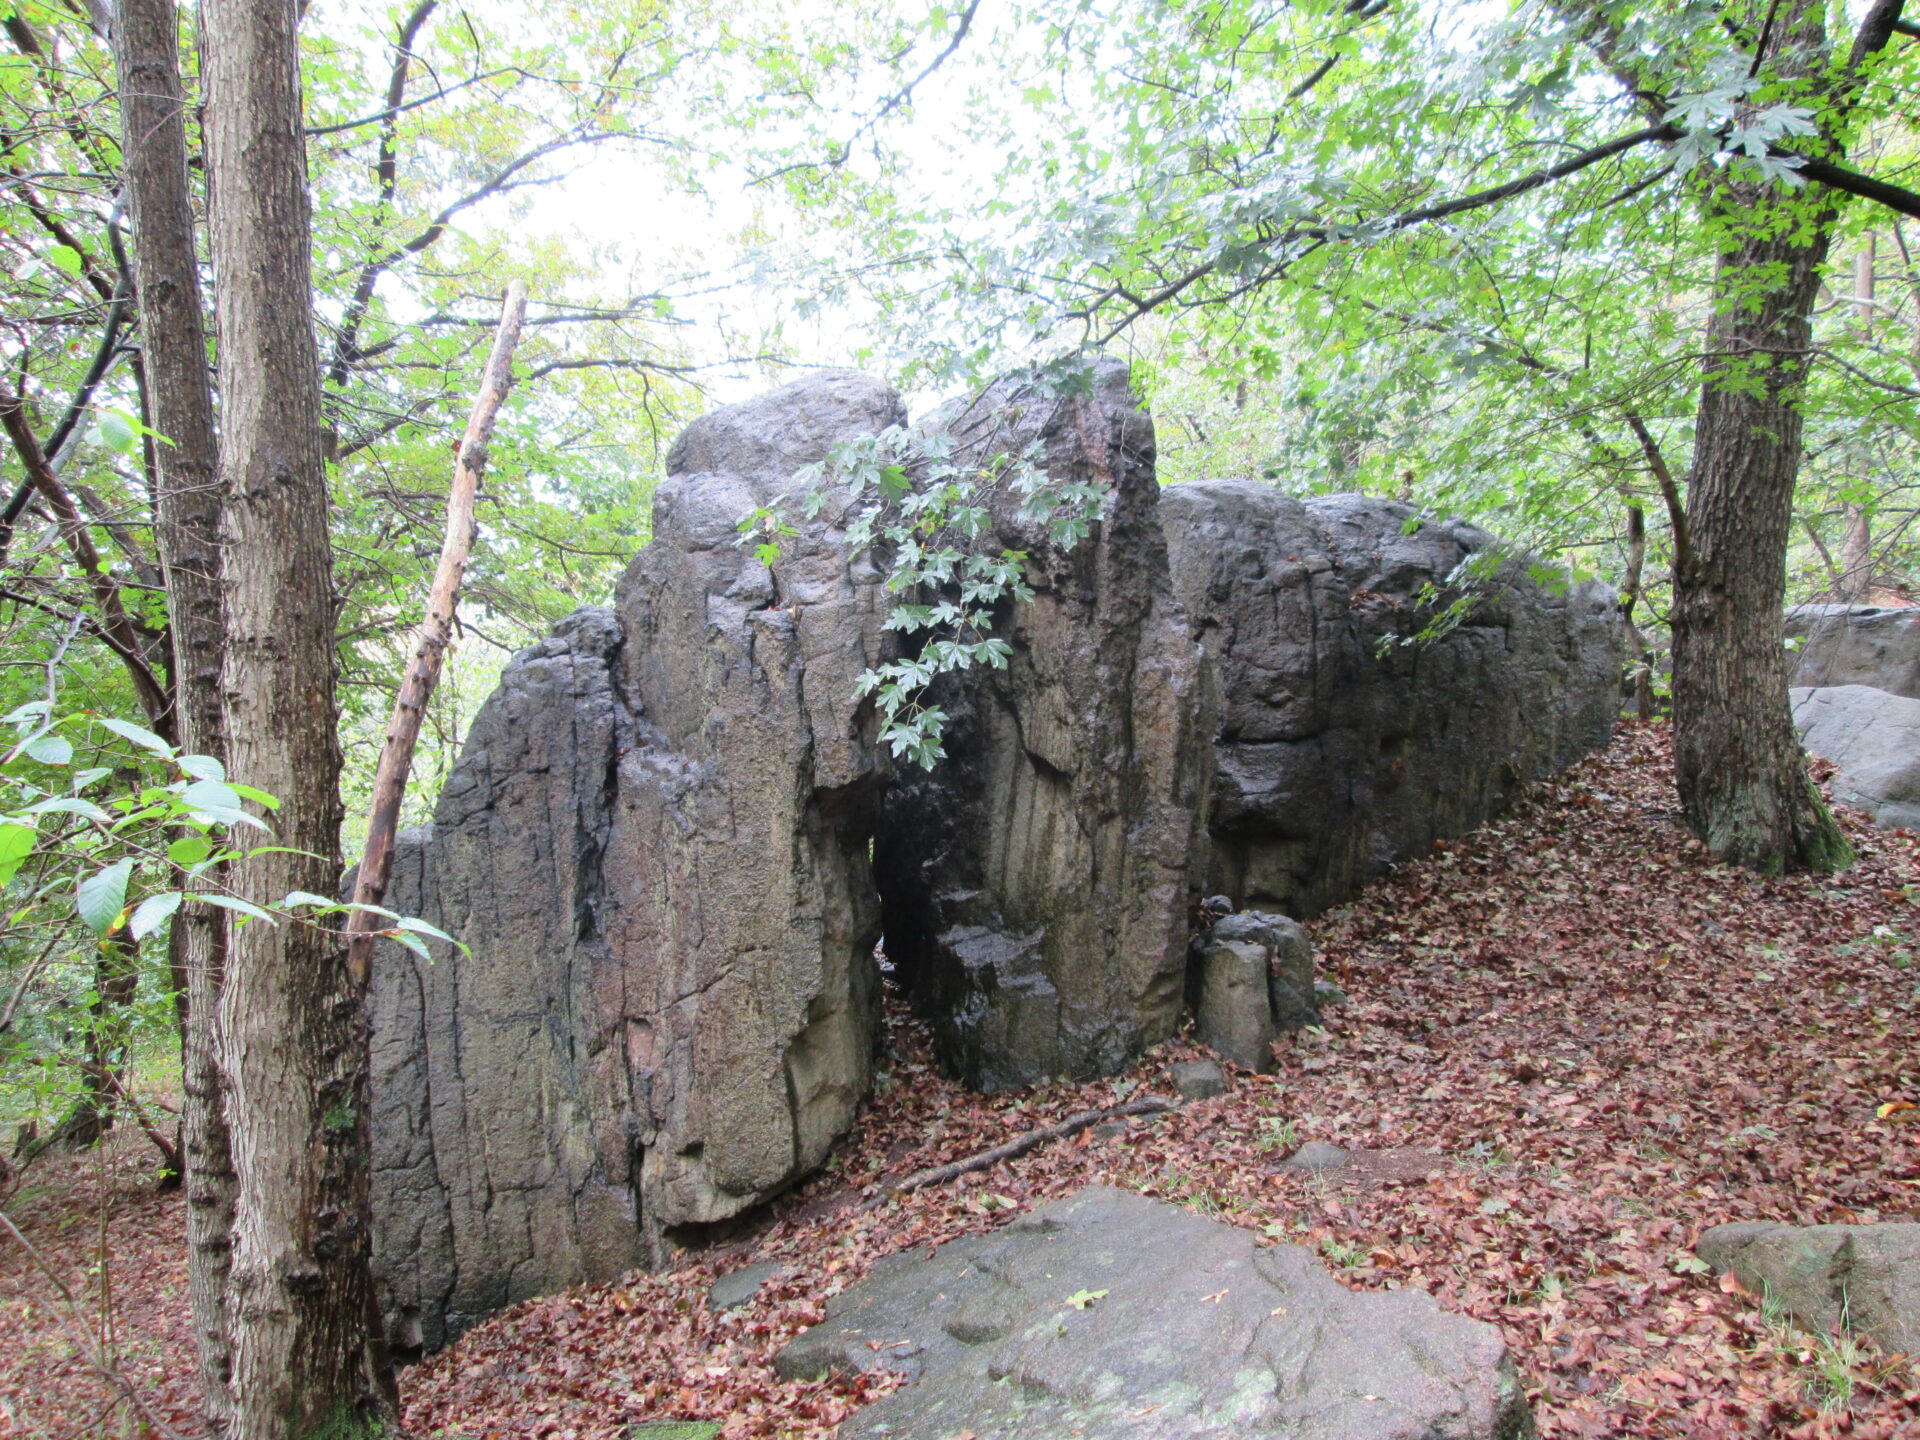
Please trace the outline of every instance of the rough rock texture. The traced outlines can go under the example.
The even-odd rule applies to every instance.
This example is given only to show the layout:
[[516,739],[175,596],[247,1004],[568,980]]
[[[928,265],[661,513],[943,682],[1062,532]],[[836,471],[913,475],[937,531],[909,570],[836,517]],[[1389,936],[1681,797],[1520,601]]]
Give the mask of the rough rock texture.
[[1073,1433],[1108,1440],[1513,1440],[1534,1431],[1512,1361],[1494,1328],[1444,1311],[1424,1291],[1345,1291],[1302,1246],[1258,1246],[1253,1234],[1129,1192],[1097,1186],[1023,1216],[997,1232],[883,1259],[866,1279],[829,1302],[827,1321],[788,1344],[775,1361],[785,1378],[881,1368],[904,1370],[913,1382],[854,1415],[842,1428],[843,1440],[943,1440],[966,1432],[1001,1440],[1057,1440]]
[[1696,1244],[1696,1252],[1722,1274],[1731,1271],[1747,1289],[1771,1296],[1804,1327],[1822,1335],[1843,1327],[1871,1336],[1885,1351],[1920,1356],[1920,1223],[1798,1226],[1761,1222],[1737,1222],[1707,1229]]
[[676,444],[654,508],[654,538],[624,578],[615,611],[583,610],[513,661],[476,722],[430,826],[397,853],[391,904],[434,921],[472,946],[472,958],[425,963],[389,946],[374,977],[377,1262],[395,1334],[430,1347],[504,1303],[642,1265],[662,1229],[726,1219],[817,1166],[867,1090],[876,1023],[878,910],[866,850],[882,779],[853,679],[882,654],[880,576],[865,560],[849,561],[829,518],[790,542],[771,572],[737,544],[736,523],[835,443],[900,421],[899,398],[869,378],[830,372],[702,418]]
[[1018,519],[1004,494],[994,508],[1000,543],[1026,553],[1034,599],[1014,606],[1005,630],[1014,654],[1006,671],[976,671],[942,687],[938,702],[952,714],[946,763],[935,775],[905,775],[890,795],[876,846],[889,954],[920,1014],[931,1022],[942,1062],[968,1084],[994,1090],[1067,1074],[1110,1073],[1178,1027],[1183,1003],[1188,934],[1188,863],[1206,756],[1202,729],[1213,707],[1201,656],[1169,591],[1151,423],[1132,401],[1125,366],[1106,362],[1090,397],[1050,398],[1021,381],[1004,381],[935,419],[975,461],[1039,447],[1043,469],[1058,480],[1101,483],[1111,491],[1095,534],[1066,554]]
[[1790,691],[1795,723],[1806,749],[1836,763],[1831,792],[1836,800],[1870,811],[1882,828],[1920,828],[1920,700],[1861,685],[1852,684],[1818,688],[1795,688]]
[[[467,942],[470,960],[382,951],[374,981],[377,1260],[394,1334],[404,1346],[432,1346],[503,1303],[625,1270],[775,1194],[819,1164],[867,1090],[876,1035],[879,937],[951,1070],[982,1088],[1115,1070],[1180,1025],[1189,977],[1191,916],[1199,896],[1301,914],[1338,899],[1383,866],[1479,821],[1519,785],[1606,738],[1619,646],[1610,598],[1589,587],[1558,594],[1514,571],[1443,640],[1378,656],[1375,641],[1413,633],[1432,612],[1421,593],[1490,539],[1463,526],[1409,526],[1405,507],[1357,498],[1303,504],[1261,485],[1158,488],[1151,425],[1111,362],[1076,396],[1011,379],[933,418],[963,458],[1031,451],[1054,480],[1098,484],[1107,497],[1093,534],[1068,553],[1045,540],[1006,485],[989,498],[999,543],[1022,552],[1032,594],[1001,617],[1011,664],[943,681],[950,757],[936,774],[890,775],[854,680],[896,645],[880,570],[844,545],[857,497],[831,489],[767,568],[740,540],[738,521],[795,489],[795,471],[904,419],[894,392],[851,372],[827,372],[698,420],[672,449],[651,536],[607,609],[582,610],[508,666],[427,826],[399,848],[391,901]],[[1262,1025],[1296,1023],[1314,1008],[1310,959],[1268,935],[1280,965],[1219,980],[1204,1003],[1237,1058],[1254,1057]]]
[[1807,687],[1863,685],[1920,700],[1920,608],[1810,604],[1791,607],[1785,613],[1786,636],[1801,642],[1794,657],[1792,685]]
[[423,961],[397,947],[383,946],[374,969],[372,1073],[376,1261],[386,1288],[390,1336],[404,1348],[430,1347],[502,1305],[586,1279],[607,1278],[644,1261],[632,1154],[625,1143],[597,1144],[595,1092],[605,1039],[590,1018],[594,975],[611,963],[594,930],[602,851],[610,823],[609,769],[629,723],[612,679],[620,632],[610,612],[590,609],[568,618],[551,638],[517,656],[471,728],[463,756],[440,797],[435,825],[399,837],[388,903],[473,939],[473,959]]
[[1241,908],[1271,908],[1304,917],[1337,902],[1399,859],[1426,852],[1434,839],[1469,830],[1512,798],[1525,783],[1563,767],[1610,736],[1617,705],[1621,639],[1615,596],[1601,584],[1555,585],[1533,579],[1523,558],[1493,564],[1480,597],[1457,627],[1433,644],[1393,644],[1420,632],[1434,612],[1417,600],[1426,585],[1442,587],[1467,557],[1493,552],[1495,537],[1465,523],[1420,522],[1409,505],[1357,496],[1299,499],[1263,483],[1213,480],[1168,488],[1160,501],[1176,594],[1215,668],[1221,708],[1212,730],[1215,754],[1205,836],[1193,879],[1203,892],[1224,891]]
[[1271,1048],[1277,1029],[1317,1024],[1311,942],[1302,926],[1287,917],[1254,911],[1221,917],[1193,941],[1189,985],[1198,1038],[1222,1056],[1246,1068],[1263,1071],[1272,1068]]

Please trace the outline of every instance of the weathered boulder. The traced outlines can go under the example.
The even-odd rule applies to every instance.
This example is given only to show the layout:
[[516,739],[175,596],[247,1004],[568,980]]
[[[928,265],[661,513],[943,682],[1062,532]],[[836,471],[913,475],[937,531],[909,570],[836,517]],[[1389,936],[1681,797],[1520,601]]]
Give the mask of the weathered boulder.
[[1803,687],[1865,686],[1920,700],[1920,608],[1807,604],[1787,608],[1784,629],[1790,643],[1798,642],[1793,659],[1792,685]]
[[1206,760],[1204,730],[1212,705],[1201,654],[1169,590],[1151,421],[1132,399],[1124,365],[1102,363],[1090,395],[1055,395],[1018,376],[927,422],[952,434],[958,454],[976,462],[1037,447],[1040,465],[1056,483],[1097,483],[1108,492],[1095,533],[1066,553],[1019,517],[1019,498],[1002,492],[993,503],[998,542],[1025,553],[1032,599],[1012,605],[1004,631],[1014,650],[1008,668],[957,675],[939,688],[938,703],[949,712],[948,759],[933,775],[903,774],[888,796],[876,845],[888,954],[948,1069],[973,1086],[994,1090],[1062,1075],[1113,1073],[1180,1024],[1187,966],[1190,850]]
[[1746,1289],[1769,1296],[1804,1327],[1823,1335],[1845,1328],[1871,1336],[1885,1351],[1920,1356],[1920,1223],[1795,1226],[1764,1222],[1738,1222],[1711,1227],[1698,1240],[1695,1251],[1721,1274],[1731,1271]]
[[1278,1029],[1296,1029],[1320,1021],[1315,1001],[1312,946],[1303,927],[1286,917],[1251,910],[1222,917],[1195,938],[1188,984],[1198,1038],[1224,1057],[1247,1068],[1264,1071],[1272,1067],[1271,1047]]
[[[1341,900],[1392,864],[1477,825],[1533,781],[1607,741],[1617,708],[1622,633],[1614,593],[1602,584],[1538,578],[1528,557],[1505,554],[1488,532],[1461,523],[1424,520],[1402,503],[1356,496],[1302,499],[1254,482],[1212,481],[1169,487],[1160,502],[1175,592],[1217,675],[1211,789],[1193,880],[1205,892],[1224,891],[1240,906],[1307,916]],[[1483,567],[1473,605],[1435,639],[1407,645],[1459,591],[1452,577],[1470,560]]]
[[397,855],[391,903],[459,935],[472,957],[426,963],[389,946],[377,962],[373,995],[376,1261],[395,1334],[430,1347],[504,1303],[642,1265],[663,1230],[725,1219],[817,1167],[867,1091],[876,1023],[878,906],[868,867],[868,839],[883,777],[853,678],[883,655],[881,576],[865,558],[848,556],[832,516],[803,528],[771,570],[738,544],[737,522],[835,444],[900,421],[898,396],[871,379],[842,372],[820,375],[698,420],[675,447],[654,508],[654,537],[622,582],[615,611],[583,610],[511,663],[476,721],[430,826],[409,836]]
[[827,1319],[779,1352],[775,1368],[787,1379],[879,1369],[904,1370],[912,1383],[853,1415],[842,1427],[843,1440],[942,1440],[967,1432],[1003,1440],[1052,1440],[1075,1434],[1110,1440],[1429,1440],[1513,1440],[1534,1431],[1512,1360],[1494,1327],[1445,1312],[1424,1291],[1346,1291],[1302,1246],[1260,1246],[1254,1234],[1127,1191],[1097,1186],[1024,1215],[996,1232],[890,1257],[828,1305]]
[[1920,700],[1863,685],[1851,684],[1816,688],[1795,688],[1790,691],[1794,718],[1803,745],[1814,754],[1833,761],[1837,768],[1831,784],[1834,799],[1872,812],[1878,824],[1886,828],[1920,828]]

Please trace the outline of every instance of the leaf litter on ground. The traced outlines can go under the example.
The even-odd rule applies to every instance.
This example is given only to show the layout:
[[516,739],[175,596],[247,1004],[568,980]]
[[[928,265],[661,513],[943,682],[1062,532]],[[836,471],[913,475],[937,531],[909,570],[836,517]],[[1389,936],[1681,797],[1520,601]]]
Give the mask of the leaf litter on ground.
[[[1840,1436],[1885,1440],[1920,1434],[1920,1378],[1911,1364],[1842,1338],[1803,1335],[1692,1255],[1700,1231],[1728,1219],[1842,1223],[1913,1219],[1920,1199],[1920,944],[1920,838],[1846,820],[1861,862],[1844,875],[1767,878],[1710,863],[1679,822],[1665,726],[1625,725],[1610,749],[1536,789],[1510,813],[1396,871],[1311,927],[1322,971],[1350,996],[1321,1026],[1282,1040],[1275,1074],[1235,1073],[1225,1096],[1077,1133],[949,1183],[890,1196],[888,1186],[1082,1112],[1169,1089],[1167,1067],[1200,1052],[1171,1042],[1119,1079],[974,1096],[937,1075],[925,1035],[895,1002],[878,1091],[827,1165],[728,1245],[684,1255],[678,1268],[529,1301],[501,1313],[402,1375],[409,1430],[417,1435],[615,1440],[640,1422],[710,1420],[728,1440],[815,1440],[898,1382],[884,1374],[789,1384],[774,1376],[772,1355],[884,1255],[996,1227],[1020,1211],[1095,1183],[1124,1185],[1317,1252],[1347,1286],[1428,1289],[1447,1307],[1498,1326],[1516,1356],[1545,1437]],[[142,1189],[143,1157],[121,1140],[111,1166],[82,1157],[43,1169],[7,1208],[38,1247],[97,1297],[98,1206],[104,1206],[121,1367],[168,1424],[195,1434],[179,1200]],[[106,1432],[115,1397],[64,1332],[48,1287],[12,1245],[0,1245],[0,1424],[54,1440]],[[715,1313],[704,1298],[716,1277],[754,1261],[780,1267],[747,1304]],[[1287,1148],[1311,1139],[1354,1152],[1338,1169],[1284,1169]]]

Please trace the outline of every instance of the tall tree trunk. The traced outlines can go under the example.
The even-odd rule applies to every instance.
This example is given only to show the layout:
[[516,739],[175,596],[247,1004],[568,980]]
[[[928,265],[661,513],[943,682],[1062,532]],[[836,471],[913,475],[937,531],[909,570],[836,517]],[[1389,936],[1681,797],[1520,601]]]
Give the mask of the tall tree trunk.
[[[273,820],[282,851],[235,865],[233,887],[254,904],[275,904],[293,889],[331,895],[339,884],[340,766],[334,686],[334,603],[310,278],[310,236],[294,0],[203,0],[203,68],[224,430],[219,474],[226,493],[225,556],[227,648],[222,676],[229,759],[236,774],[281,798]],[[229,1434],[237,1440],[371,1433],[382,1424],[369,1329],[368,1064],[364,987],[352,979],[340,934],[292,920],[233,928],[220,1004],[220,1044],[237,1181],[229,1298],[234,1404]]]
[[1823,209],[1807,224],[1762,224],[1769,212],[1819,203],[1804,193],[1785,197],[1773,186],[1732,179],[1717,187],[1715,221],[1734,232],[1718,262],[1688,491],[1686,544],[1676,546],[1673,616],[1673,697],[1678,788],[1688,824],[1715,857],[1767,872],[1839,868],[1851,862],[1852,851],[1808,775],[1789,707],[1783,616],[1786,554],[1802,445],[1801,397],[1807,370],[1811,314],[1828,245],[1831,215]]
[[[172,684],[179,741],[184,751],[226,760],[219,673],[224,649],[220,537],[222,507],[212,391],[208,369],[178,49],[179,20],[173,0],[118,0],[112,33],[120,91],[124,180],[132,228],[144,380],[152,424],[172,443],[156,447],[155,542],[165,577],[172,645]],[[232,1364],[226,1302],[235,1185],[218,1060],[217,1020],[226,945],[225,911],[190,901],[172,922],[169,959],[185,1004],[182,1016],[183,1087],[182,1147],[186,1171],[189,1278],[207,1429],[216,1440],[229,1428]]]

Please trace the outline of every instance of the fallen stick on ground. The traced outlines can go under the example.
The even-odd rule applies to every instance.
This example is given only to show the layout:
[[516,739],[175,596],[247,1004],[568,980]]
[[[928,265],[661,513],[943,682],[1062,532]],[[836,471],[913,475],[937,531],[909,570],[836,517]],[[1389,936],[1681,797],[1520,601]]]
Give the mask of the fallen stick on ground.
[[1150,1096],[1108,1108],[1079,1112],[1057,1123],[1030,1130],[1003,1144],[970,1157],[916,1172],[896,1182],[882,1186],[879,1194],[868,1203],[868,1208],[873,1208],[896,1196],[950,1181],[966,1173],[986,1169],[1019,1156],[1041,1145],[1070,1135],[1103,1121],[1164,1112],[1176,1108],[1178,1102],[1164,1097]]

